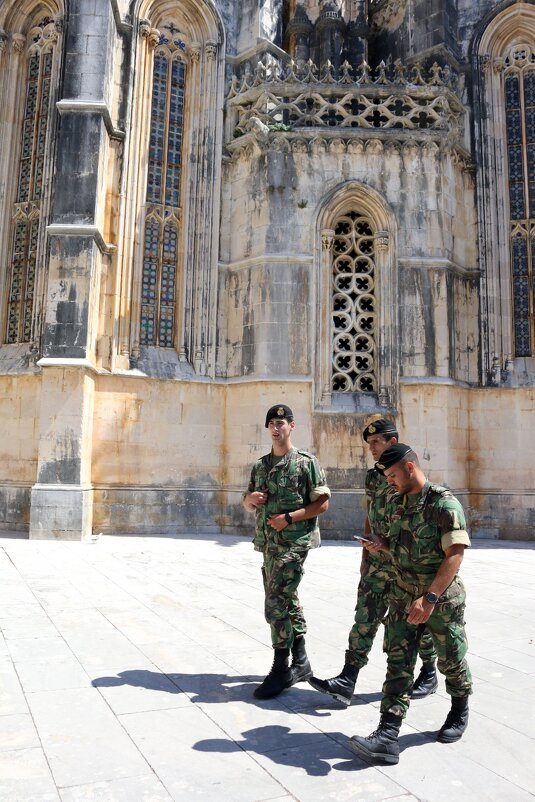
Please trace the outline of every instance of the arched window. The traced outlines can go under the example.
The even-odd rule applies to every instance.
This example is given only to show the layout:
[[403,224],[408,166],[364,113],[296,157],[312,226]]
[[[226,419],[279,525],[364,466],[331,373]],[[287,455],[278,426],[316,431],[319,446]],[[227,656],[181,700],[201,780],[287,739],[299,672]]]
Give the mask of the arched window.
[[141,299],[140,344],[173,348],[176,296],[177,264],[181,214],[180,208],[184,106],[186,75],[186,66],[181,54],[185,46],[178,35],[178,31],[172,23],[164,24],[155,52],[152,79],[152,101],[150,119],[150,134],[146,189]]
[[51,103],[54,44],[57,36],[54,22],[46,16],[30,31],[27,41],[24,92],[24,106],[17,163],[17,177],[15,199],[11,212],[11,220],[9,240],[7,319],[5,338],[6,343],[29,342],[32,338],[34,306],[34,295],[40,231],[43,215],[44,170],[48,147],[48,134],[51,116]]
[[377,392],[377,383],[375,362],[376,344],[376,319],[374,226],[370,218],[354,210],[349,210],[335,221],[332,251],[332,328],[333,332],[331,392]]
[[398,393],[399,361],[396,357],[399,350],[398,317],[389,310],[395,309],[397,301],[396,224],[395,218],[383,196],[368,186],[354,180],[338,187],[326,196],[318,215],[318,282],[317,305],[316,402],[321,409],[332,408],[350,411],[360,410],[377,411],[396,406]]
[[510,211],[514,355],[518,357],[532,356],[535,352],[535,285],[534,281],[535,243],[535,54],[529,45],[517,45],[511,49],[504,61],[504,88],[506,116],[507,153]]

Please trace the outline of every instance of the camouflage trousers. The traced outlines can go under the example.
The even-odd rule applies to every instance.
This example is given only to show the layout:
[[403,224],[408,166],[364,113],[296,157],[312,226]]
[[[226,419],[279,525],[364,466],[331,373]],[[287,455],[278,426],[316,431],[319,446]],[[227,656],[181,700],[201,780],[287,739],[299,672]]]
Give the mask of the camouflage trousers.
[[465,658],[468,646],[464,625],[464,588],[462,595],[445,603],[437,604],[425,625],[412,625],[407,623],[408,610],[413,600],[413,596],[405,593],[396,585],[395,594],[396,598],[390,607],[386,622],[384,644],[384,650],[387,654],[387,673],[383,688],[381,711],[404,717],[409,707],[411,690],[413,682],[418,644],[423,626],[430,632],[437,652],[437,666],[440,672],[445,675],[447,692],[453,697],[463,697],[472,693],[472,682],[471,674]]
[[[372,645],[380,624],[384,622],[389,606],[389,597],[392,583],[396,580],[393,568],[389,562],[377,557],[373,558],[367,557],[365,571],[361,577],[358,587],[354,623],[350,631],[348,647],[345,657],[345,661],[359,669],[366,665]],[[433,641],[427,629],[422,630],[418,651],[423,662],[434,662],[436,658],[436,653]]]
[[262,571],[265,595],[265,619],[270,626],[272,644],[273,648],[291,648],[295,637],[306,633],[307,629],[302,607],[299,602],[297,590],[304,573],[304,563],[309,549],[294,548],[290,550],[281,550],[277,553],[264,551],[264,559]]

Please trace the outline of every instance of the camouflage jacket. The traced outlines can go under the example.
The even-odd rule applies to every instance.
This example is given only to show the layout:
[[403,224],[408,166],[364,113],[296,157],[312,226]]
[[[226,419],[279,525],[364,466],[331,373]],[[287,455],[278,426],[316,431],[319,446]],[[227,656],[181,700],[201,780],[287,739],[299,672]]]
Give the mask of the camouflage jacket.
[[[406,496],[395,493],[389,497],[386,507],[385,516],[389,529],[390,552],[397,577],[397,584],[416,598],[424,593],[435,576],[445,556],[445,550],[458,542],[469,547],[470,541],[465,526],[465,517],[461,504],[448,489],[427,482],[419,494]],[[441,597],[441,601],[446,601],[458,594],[458,590],[455,579]]]
[[273,466],[271,453],[264,456],[253,465],[247,492],[268,490],[268,500],[264,506],[256,511],[256,534],[253,542],[256,550],[263,551],[266,546],[280,552],[281,547],[288,547],[292,545],[302,546],[306,548],[320,546],[320,532],[317,518],[291,524],[279,532],[268,526],[267,521],[271,515],[294,511],[308,505],[320,495],[330,495],[325,475],[316,457],[304,451],[292,448]]
[[[394,492],[383,475],[374,468],[367,471],[365,482],[365,489],[367,516],[370,524],[371,532],[375,535],[388,538],[388,525],[385,518],[385,514],[388,500]],[[377,553],[368,552],[366,558],[371,564],[382,567],[385,567],[391,563],[390,557],[387,552],[381,551]]]

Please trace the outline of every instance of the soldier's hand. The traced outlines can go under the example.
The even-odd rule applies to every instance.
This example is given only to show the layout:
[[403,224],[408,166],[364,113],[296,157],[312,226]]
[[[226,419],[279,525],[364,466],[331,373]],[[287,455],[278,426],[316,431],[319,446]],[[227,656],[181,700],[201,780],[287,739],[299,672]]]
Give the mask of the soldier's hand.
[[262,507],[266,504],[268,497],[267,491],[254,491],[248,495],[248,502],[256,508]]
[[433,605],[430,603],[422,596],[415,600],[410,606],[407,621],[409,624],[416,625],[426,623],[433,611]]
[[277,514],[271,515],[268,519],[268,525],[272,528],[279,532],[283,530],[288,524],[283,514]]

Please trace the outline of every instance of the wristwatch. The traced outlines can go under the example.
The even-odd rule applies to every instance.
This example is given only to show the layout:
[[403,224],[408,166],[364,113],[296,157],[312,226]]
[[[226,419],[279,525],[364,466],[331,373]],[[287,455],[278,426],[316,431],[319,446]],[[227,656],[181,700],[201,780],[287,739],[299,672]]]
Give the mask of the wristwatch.
[[428,592],[425,594],[425,598],[430,604],[434,604],[433,605],[437,603],[439,599],[439,596],[433,592]]
[[284,513],[284,517],[288,525],[291,525],[293,522],[292,518],[289,512],[285,512],[287,513]]

